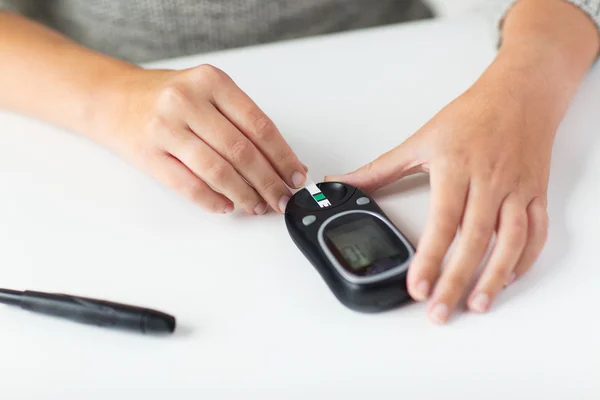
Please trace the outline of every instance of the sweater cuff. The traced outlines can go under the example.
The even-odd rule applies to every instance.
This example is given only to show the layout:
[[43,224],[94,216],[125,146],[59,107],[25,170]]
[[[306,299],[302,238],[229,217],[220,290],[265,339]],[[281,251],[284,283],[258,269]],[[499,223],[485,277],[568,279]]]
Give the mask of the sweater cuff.
[[[504,20],[508,13],[519,0],[499,0],[494,3],[492,7],[486,10],[487,17],[491,19],[493,28],[493,33],[498,48],[501,44],[502,40],[502,31]],[[563,0],[581,9],[595,24],[600,35],[600,0]]]
[[600,0],[565,0],[578,7],[588,15],[596,25],[596,26],[600,34]]

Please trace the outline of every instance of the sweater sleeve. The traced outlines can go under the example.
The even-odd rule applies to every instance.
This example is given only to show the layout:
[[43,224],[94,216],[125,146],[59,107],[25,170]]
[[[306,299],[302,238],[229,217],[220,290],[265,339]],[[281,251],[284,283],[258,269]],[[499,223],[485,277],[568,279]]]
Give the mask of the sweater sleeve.
[[18,12],[18,8],[13,1],[9,0],[0,0],[0,11],[7,11]]
[[[483,10],[485,14],[493,23],[493,31],[499,45],[502,39],[502,27],[505,17],[510,9],[520,0],[486,0],[487,4]],[[600,34],[600,0],[561,0],[572,4],[582,10],[594,22]]]

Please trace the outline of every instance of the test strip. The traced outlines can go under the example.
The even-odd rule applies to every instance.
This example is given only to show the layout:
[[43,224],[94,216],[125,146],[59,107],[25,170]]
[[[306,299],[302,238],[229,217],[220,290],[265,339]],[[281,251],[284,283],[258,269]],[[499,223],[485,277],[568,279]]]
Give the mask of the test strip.
[[313,198],[321,208],[331,206],[331,204],[324,194],[320,190],[317,186],[311,179],[307,177],[305,187],[309,192]]

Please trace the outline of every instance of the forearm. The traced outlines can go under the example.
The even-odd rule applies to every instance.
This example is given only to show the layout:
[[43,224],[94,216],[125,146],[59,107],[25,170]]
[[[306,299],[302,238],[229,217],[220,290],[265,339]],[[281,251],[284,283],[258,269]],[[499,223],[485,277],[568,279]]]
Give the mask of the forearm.
[[481,78],[488,84],[506,87],[515,98],[515,105],[525,112],[532,110],[544,112],[546,119],[544,123],[556,128],[564,116],[567,107],[580,82],[596,58],[600,47],[600,38],[597,27],[583,11],[564,0],[519,0],[507,14],[502,27],[502,43],[495,60]]
[[97,135],[99,130],[96,125],[100,124],[104,113],[108,113],[111,106],[107,91],[108,83],[117,77],[139,67],[111,58],[88,49],[73,42],[57,33],[23,17],[6,12],[0,12],[0,109],[10,110],[44,120],[89,136]]

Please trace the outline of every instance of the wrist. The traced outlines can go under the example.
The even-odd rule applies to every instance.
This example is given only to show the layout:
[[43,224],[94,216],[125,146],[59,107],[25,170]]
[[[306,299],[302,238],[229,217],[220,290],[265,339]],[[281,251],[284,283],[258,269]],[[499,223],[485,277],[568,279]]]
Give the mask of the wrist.
[[555,131],[566,113],[568,105],[576,90],[585,72],[574,70],[568,66],[560,47],[551,42],[543,40],[532,40],[505,46],[500,50],[494,60],[478,80],[474,86],[503,99],[507,112],[514,113],[522,119],[526,119],[531,122],[538,120],[537,128],[545,132]]
[[146,71],[142,68],[137,66],[121,65],[115,65],[102,72],[101,77],[95,79],[93,84],[88,91],[89,95],[77,130],[93,140],[112,147],[112,143],[119,135],[121,131],[125,129],[126,117],[135,111],[135,94],[133,82]]
[[566,111],[567,95],[565,90],[560,89],[560,85],[551,82],[550,73],[537,63],[533,62],[526,62],[524,58],[514,58],[513,55],[499,54],[489,67],[471,87],[467,93],[478,104],[482,104],[485,111],[496,121],[497,128],[520,133],[529,136],[535,136],[541,141],[549,145],[553,142],[556,131]]

